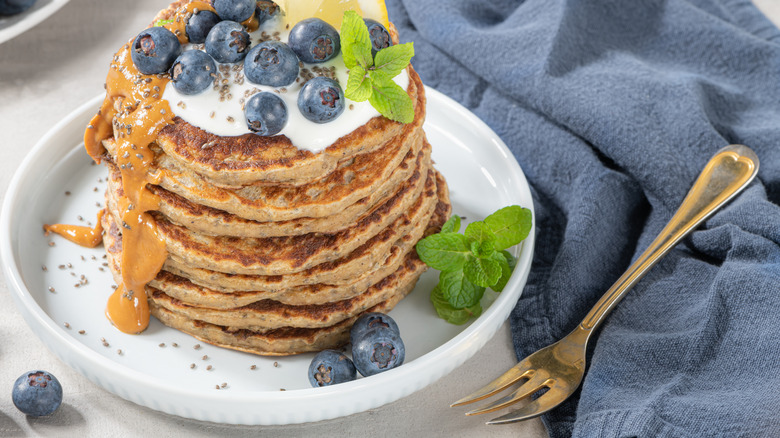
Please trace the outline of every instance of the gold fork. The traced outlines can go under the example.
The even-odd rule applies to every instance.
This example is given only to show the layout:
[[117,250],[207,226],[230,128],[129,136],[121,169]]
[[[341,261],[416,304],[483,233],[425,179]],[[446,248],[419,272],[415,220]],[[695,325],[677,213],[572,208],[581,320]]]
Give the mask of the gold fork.
[[485,387],[451,405],[458,406],[485,399],[524,379],[528,380],[510,394],[480,409],[469,411],[466,415],[482,414],[499,410],[526,398],[542,390],[547,391],[519,409],[492,420],[486,424],[505,424],[529,419],[546,413],[567,399],[579,387],[585,372],[585,359],[587,342],[594,331],[604,320],[606,316],[638,281],[673,247],[703,221],[736,195],[750,183],[758,171],[759,161],[752,149],[742,145],[729,145],[716,153],[707,164],[673,217],[651,244],[601,298],[575,330],[561,340],[532,354]]

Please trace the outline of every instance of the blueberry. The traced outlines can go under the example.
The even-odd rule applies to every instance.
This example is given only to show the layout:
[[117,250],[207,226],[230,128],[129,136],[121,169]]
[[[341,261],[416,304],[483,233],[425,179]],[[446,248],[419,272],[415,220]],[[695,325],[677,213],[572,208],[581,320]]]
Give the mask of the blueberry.
[[214,58],[217,62],[224,63],[233,63],[243,60],[249,50],[250,44],[250,38],[248,34],[241,24],[233,21],[222,21],[214,26],[208,34],[206,38],[205,45],[206,52]]
[[31,7],[37,0],[0,0],[0,15],[13,15],[21,13],[25,11]]
[[372,56],[375,56],[379,50],[392,46],[393,42],[387,29],[380,23],[371,19],[363,19],[368,29],[372,47]]
[[203,10],[192,15],[185,26],[185,31],[190,43],[199,44],[204,43],[209,32],[215,25],[221,21],[218,15],[212,12]]
[[332,58],[338,54],[340,50],[340,36],[334,27],[319,18],[309,18],[299,22],[294,26],[289,35],[289,44],[292,49],[303,62],[312,63],[318,63],[326,61]]
[[156,74],[166,72],[181,52],[181,45],[175,35],[170,31],[163,27],[152,27],[140,32],[132,44],[131,51],[131,58],[138,71],[143,74]]
[[340,352],[335,350],[324,350],[317,354],[312,361],[308,370],[308,376],[310,384],[314,387],[319,387],[328,386],[345,382],[351,381],[356,379],[356,368],[352,361],[346,356]]
[[268,0],[258,0],[256,3],[256,7],[255,14],[257,18],[259,24],[263,24],[266,21],[273,17],[279,10],[278,5],[272,1]]
[[339,116],[344,110],[345,105],[344,98],[344,93],[340,85],[334,80],[320,76],[309,80],[302,88],[299,94],[297,102],[299,110],[307,119],[316,123],[325,123],[333,120]]
[[31,371],[20,376],[14,384],[12,392],[12,400],[15,406],[21,411],[27,415],[34,416],[43,416],[48,415],[57,410],[61,403],[63,395],[62,388],[58,380],[54,376],[47,372],[43,371]]
[[254,95],[246,102],[245,109],[245,115],[247,120],[248,128],[259,136],[272,136],[277,134],[283,129],[287,122],[288,116],[287,107],[283,100],[274,93],[266,92],[261,92]]
[[188,50],[181,54],[176,60],[170,70],[171,80],[175,89],[181,94],[190,95],[198,94],[206,89],[213,83],[216,72],[216,65],[213,59],[207,54],[199,50]]
[[224,20],[239,22],[242,22],[252,17],[255,9],[256,5],[254,0],[213,0],[212,4],[217,14]]
[[395,368],[403,363],[405,356],[405,347],[398,333],[389,328],[378,326],[367,331],[359,338],[355,342],[352,346],[352,356],[357,370],[364,376],[369,376]]
[[379,326],[391,329],[400,335],[399,329],[395,321],[390,316],[383,313],[375,312],[362,314],[354,323],[350,331],[350,341],[353,345],[364,333],[373,328]]
[[249,81],[256,84],[265,85],[276,87],[281,87],[289,85],[295,81],[299,73],[299,59],[286,43],[274,41],[268,41],[259,44],[251,49],[244,61],[244,74]]

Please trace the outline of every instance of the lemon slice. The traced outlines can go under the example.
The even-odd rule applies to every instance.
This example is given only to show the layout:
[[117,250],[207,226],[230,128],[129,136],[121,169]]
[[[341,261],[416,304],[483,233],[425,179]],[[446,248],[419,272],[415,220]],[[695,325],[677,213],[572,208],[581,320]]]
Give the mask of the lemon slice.
[[283,19],[285,24],[289,24],[291,27],[301,20],[312,17],[320,18],[340,30],[344,12],[350,10],[356,11],[362,17],[377,20],[385,26],[389,26],[387,11],[384,0],[278,0],[277,3],[285,15]]

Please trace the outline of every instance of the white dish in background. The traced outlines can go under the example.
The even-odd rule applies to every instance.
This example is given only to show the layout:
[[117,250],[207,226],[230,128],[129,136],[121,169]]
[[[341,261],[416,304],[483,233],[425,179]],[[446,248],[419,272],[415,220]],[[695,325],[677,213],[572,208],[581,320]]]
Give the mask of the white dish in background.
[[37,0],[35,4],[28,10],[20,14],[9,16],[0,16],[0,44],[30,29],[50,16],[66,4],[70,0]]
[[[109,391],[135,403],[174,415],[212,422],[257,425],[289,424],[325,420],[371,409],[404,397],[444,376],[477,352],[497,331],[514,307],[529,274],[534,243],[534,229],[522,245],[513,249],[518,258],[517,267],[503,293],[485,292],[483,315],[465,326],[454,326],[438,318],[428,298],[439,274],[432,270],[423,275],[414,292],[390,313],[398,323],[408,352],[404,366],[367,378],[325,388],[310,388],[306,373],[312,354],[289,357],[261,357],[207,345],[153,320],[142,335],[126,335],[114,329],[102,314],[113,283],[107,268],[100,272],[104,248],[85,249],[56,236],[43,237],[42,223],[93,223],[103,200],[106,172],[102,166],[93,166],[81,143],[84,128],[101,103],[102,95],[83,105],[44,136],[22,163],[8,190],[0,219],[0,249],[5,277],[18,308],[31,328],[56,355],[83,375]],[[470,220],[479,219],[506,205],[516,204],[533,209],[531,194],[522,171],[506,146],[482,121],[460,105],[429,87],[426,128],[436,166],[448,180],[454,212]],[[75,288],[82,274],[89,283]],[[226,389],[215,388],[227,382]]]

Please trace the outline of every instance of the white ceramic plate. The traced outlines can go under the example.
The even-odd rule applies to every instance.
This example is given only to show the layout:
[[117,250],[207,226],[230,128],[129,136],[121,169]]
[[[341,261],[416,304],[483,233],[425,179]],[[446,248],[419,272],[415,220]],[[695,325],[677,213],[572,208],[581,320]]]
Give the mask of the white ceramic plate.
[[[112,327],[103,314],[112,281],[107,269],[100,271],[104,249],[84,249],[56,236],[43,237],[42,223],[92,223],[103,201],[105,168],[92,165],[81,143],[83,130],[103,99],[98,96],[54,127],[35,147],[26,158],[11,183],[0,218],[0,248],[4,272],[19,310],[33,330],[57,356],[89,379],[113,393],[143,406],[184,417],[222,423],[265,425],[310,422],[348,415],[395,401],[441,378],[474,354],[494,335],[514,306],[525,283],[530,268],[534,242],[534,230],[522,245],[514,249],[519,262],[503,294],[486,292],[483,315],[468,325],[455,326],[438,319],[428,297],[437,280],[437,273],[429,271],[420,280],[415,291],[390,313],[397,320],[407,349],[406,364],[389,372],[330,387],[310,388],[306,374],[312,354],[280,358],[265,358],[199,343],[194,338],[166,327],[154,319],[142,335],[125,335]],[[428,89],[428,117],[425,127],[437,166],[448,180],[454,211],[470,220],[483,218],[500,207],[513,204],[533,208],[531,195],[522,171],[502,141],[482,122],[462,106],[434,90]],[[83,274],[89,284],[75,287]]]
[[9,16],[0,16],[0,44],[16,36],[33,27],[47,18],[66,4],[70,0],[37,0],[35,4],[29,9],[21,14]]

